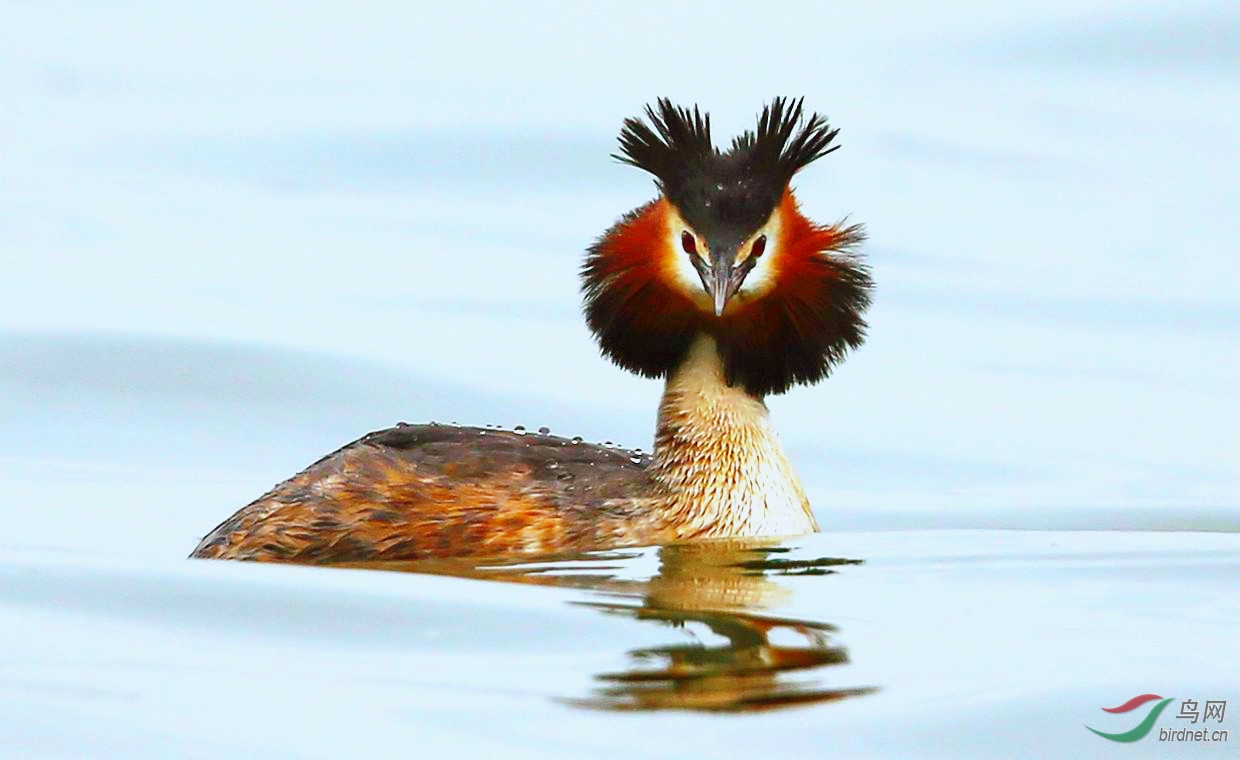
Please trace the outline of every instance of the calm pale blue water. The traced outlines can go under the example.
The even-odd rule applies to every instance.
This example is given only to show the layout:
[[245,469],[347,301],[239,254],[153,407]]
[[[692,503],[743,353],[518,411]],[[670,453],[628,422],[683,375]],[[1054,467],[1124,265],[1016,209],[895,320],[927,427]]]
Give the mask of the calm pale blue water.
[[[638,2],[610,9],[381,4],[368,6],[7,3],[0,6],[0,578],[0,752],[4,757],[719,756],[1228,756],[1236,745],[1159,742],[1185,700],[1231,700],[1219,729],[1240,732],[1240,396],[1239,18],[1230,5],[1096,2],[1029,5],[671,6]],[[327,570],[184,561],[200,536],[243,503],[345,441],[400,420],[516,424],[648,448],[658,388],[600,360],[579,318],[575,273],[583,249],[621,213],[651,197],[649,179],[608,159],[620,121],[663,93],[711,109],[719,137],[747,127],[766,98],[799,93],[841,127],[841,149],[796,179],[804,210],[815,219],[865,222],[877,289],[869,343],[824,384],[771,400],[772,414],[827,532],[767,546],[644,549],[523,566]],[[1147,711],[1102,712],[1144,692],[1175,698],[1143,741],[1117,745],[1085,730],[1126,731]]]

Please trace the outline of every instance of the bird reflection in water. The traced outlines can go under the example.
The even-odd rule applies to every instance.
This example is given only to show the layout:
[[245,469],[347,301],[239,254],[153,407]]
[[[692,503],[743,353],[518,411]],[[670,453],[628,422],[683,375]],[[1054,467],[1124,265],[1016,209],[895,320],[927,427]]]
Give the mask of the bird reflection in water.
[[576,707],[604,710],[635,711],[674,709],[719,712],[748,712],[841,700],[874,692],[875,688],[828,686],[826,667],[848,663],[847,650],[838,642],[836,626],[823,622],[772,617],[758,612],[787,598],[792,592],[775,579],[780,576],[835,574],[839,566],[860,564],[859,560],[824,558],[805,560],[786,558],[789,549],[767,539],[744,539],[665,546],[658,549],[659,572],[644,581],[619,577],[620,563],[640,556],[637,552],[611,551],[533,562],[527,559],[485,561],[445,560],[365,564],[368,568],[406,571],[520,583],[586,589],[608,597],[634,600],[576,602],[604,613],[657,623],[691,632],[703,626],[722,640],[708,643],[699,640],[628,651],[632,668],[596,675],[599,684],[589,696],[561,700]]

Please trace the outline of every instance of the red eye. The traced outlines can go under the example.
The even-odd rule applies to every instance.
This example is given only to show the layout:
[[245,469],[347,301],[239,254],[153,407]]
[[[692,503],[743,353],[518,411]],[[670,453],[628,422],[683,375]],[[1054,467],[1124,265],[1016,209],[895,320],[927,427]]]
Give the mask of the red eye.
[[750,255],[755,259],[760,257],[763,255],[766,245],[766,235],[762,235],[755,239],[751,247]]
[[682,249],[687,253],[692,254],[696,253],[696,242],[694,237],[689,231],[682,231],[681,240]]

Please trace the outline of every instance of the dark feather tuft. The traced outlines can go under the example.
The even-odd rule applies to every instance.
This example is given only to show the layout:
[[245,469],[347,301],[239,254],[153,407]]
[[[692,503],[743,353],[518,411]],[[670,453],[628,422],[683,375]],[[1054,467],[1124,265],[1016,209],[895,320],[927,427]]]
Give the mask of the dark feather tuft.
[[654,129],[638,118],[626,119],[619,138],[621,153],[613,156],[620,161],[642,169],[654,175],[664,187],[682,185],[688,175],[702,170],[717,153],[711,141],[709,115],[703,115],[695,105],[691,113],[687,108],[675,106],[666,98],[659,98],[655,106],[647,106],[646,115]]
[[748,131],[733,140],[727,152],[720,151],[711,142],[709,114],[703,114],[698,107],[688,108],[673,105],[666,97],[646,108],[646,121],[633,117],[625,120],[620,136],[620,152],[613,157],[625,163],[643,169],[656,177],[659,187],[687,221],[701,232],[722,231],[741,234],[763,224],[797,171],[836,148],[830,145],[839,130],[830,128],[826,118],[817,113],[803,116],[802,99],[775,98],[760,113],[756,131]]
[[795,173],[805,166],[839,147],[829,145],[838,133],[838,129],[831,129],[825,117],[814,112],[803,122],[802,98],[790,101],[777,96],[762,112],[759,118],[756,134],[748,132],[733,141],[733,151],[745,153],[748,171],[777,177],[785,186]]

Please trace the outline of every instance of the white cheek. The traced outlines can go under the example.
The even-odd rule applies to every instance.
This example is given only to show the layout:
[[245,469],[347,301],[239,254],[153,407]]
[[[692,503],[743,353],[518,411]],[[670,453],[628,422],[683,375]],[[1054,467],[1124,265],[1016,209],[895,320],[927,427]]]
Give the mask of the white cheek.
[[758,258],[753,268],[746,277],[737,293],[742,300],[753,300],[763,297],[775,287],[776,268],[773,262],[782,254],[781,245],[782,222],[777,208],[759,232],[767,241],[763,255]]
[[671,270],[672,279],[677,289],[702,310],[713,310],[713,306],[703,287],[700,277],[691,260],[691,254],[685,253],[675,256]]
[[774,285],[775,273],[772,264],[773,259],[771,246],[768,246],[767,251],[757,261],[754,267],[745,278],[739,290],[739,294],[742,298],[751,299],[761,297],[771,290]]

